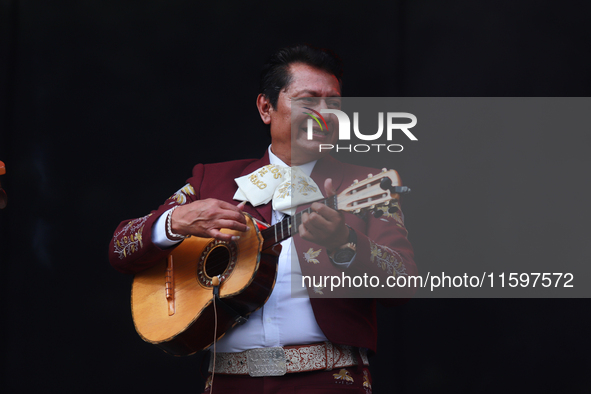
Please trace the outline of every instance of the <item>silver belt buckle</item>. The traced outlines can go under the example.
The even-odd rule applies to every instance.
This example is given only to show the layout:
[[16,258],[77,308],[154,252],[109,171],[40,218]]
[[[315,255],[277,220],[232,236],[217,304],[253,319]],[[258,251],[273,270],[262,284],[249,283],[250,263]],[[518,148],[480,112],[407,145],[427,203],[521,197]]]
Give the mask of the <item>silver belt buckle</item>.
[[252,377],[273,376],[282,376],[286,374],[286,358],[284,349],[281,347],[272,347],[270,348],[263,348],[251,349],[247,351],[247,363],[249,375]]

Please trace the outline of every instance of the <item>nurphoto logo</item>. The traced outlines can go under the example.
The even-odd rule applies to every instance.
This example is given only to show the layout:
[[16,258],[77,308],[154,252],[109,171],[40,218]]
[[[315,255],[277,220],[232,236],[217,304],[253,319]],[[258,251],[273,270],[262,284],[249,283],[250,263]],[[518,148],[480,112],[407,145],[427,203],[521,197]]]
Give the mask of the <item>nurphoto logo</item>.
[[[417,117],[411,113],[403,112],[387,112],[385,116],[383,112],[378,112],[378,131],[372,134],[363,134],[359,129],[359,112],[353,112],[353,133],[359,140],[366,141],[375,141],[382,137],[384,130],[384,118],[386,119],[386,139],[391,142],[395,131],[400,131],[413,142],[418,140],[413,133],[409,130],[417,124]],[[318,111],[308,107],[303,107],[312,113],[303,112],[311,117],[307,123],[307,140],[313,140],[313,134],[314,120],[323,131],[325,126],[328,130],[327,124],[322,114],[331,114],[335,115],[338,121],[339,129],[339,141],[346,141],[351,140],[351,124],[349,116],[343,111],[336,109],[321,109]],[[385,151],[392,152],[401,152],[404,147],[400,144],[384,144],[375,143],[371,144],[351,144],[347,145],[319,144],[319,150],[331,150],[336,148],[336,152],[344,150],[351,152],[368,152],[373,150],[380,152],[383,147]],[[395,119],[406,119],[411,121],[408,123],[394,123]]]

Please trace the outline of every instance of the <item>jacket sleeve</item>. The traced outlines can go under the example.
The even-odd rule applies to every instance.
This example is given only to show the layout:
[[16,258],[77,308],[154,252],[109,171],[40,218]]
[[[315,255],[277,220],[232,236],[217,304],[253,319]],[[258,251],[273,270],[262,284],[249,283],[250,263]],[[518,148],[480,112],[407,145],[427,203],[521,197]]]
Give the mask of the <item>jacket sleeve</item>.
[[177,191],[158,208],[145,216],[138,218],[125,220],[118,225],[109,244],[109,259],[112,266],[121,273],[134,274],[151,267],[170,253],[171,248],[163,249],[152,243],[152,227],[161,215],[176,205],[182,205],[199,199],[199,193],[204,171],[203,165],[199,164],[193,168],[193,175],[182,188]]
[[[351,264],[344,269],[331,261],[325,248],[296,236],[294,240],[303,278],[302,283],[307,285],[310,297],[319,298],[378,298],[382,304],[389,306],[399,305],[413,296],[416,291],[415,286],[387,286],[400,277],[417,275],[413,250],[408,238],[401,211],[390,213],[384,208],[385,212],[379,219],[369,215],[363,218],[345,212],[345,221],[357,234],[356,255]],[[350,281],[345,281],[344,276],[348,278],[368,278],[360,285],[350,285]],[[374,287],[375,281],[373,277],[379,278],[379,283]],[[398,282],[405,284],[409,281],[402,280]],[[343,284],[337,278],[343,278]],[[333,288],[334,283],[338,284]]]
[[[393,213],[388,212],[387,207],[380,208],[383,212],[382,217],[376,218],[369,213],[366,222],[366,231],[356,227],[357,239],[356,257],[348,270],[355,275],[367,274],[369,277],[376,276],[380,279],[380,299],[383,304],[397,304],[396,300],[411,298],[417,290],[414,286],[408,286],[408,277],[417,275],[418,271],[414,261],[414,251],[407,237],[408,233],[404,224],[403,215],[398,202],[398,210]],[[407,276],[404,280],[395,281],[402,276]],[[389,286],[395,283],[406,286]]]

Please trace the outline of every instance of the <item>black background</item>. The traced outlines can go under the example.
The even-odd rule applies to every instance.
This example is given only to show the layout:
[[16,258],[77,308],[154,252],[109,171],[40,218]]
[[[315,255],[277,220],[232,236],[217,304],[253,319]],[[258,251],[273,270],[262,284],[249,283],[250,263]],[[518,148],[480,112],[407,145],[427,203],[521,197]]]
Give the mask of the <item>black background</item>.
[[[292,43],[308,42],[335,50],[345,61],[344,95],[353,97],[428,96],[588,96],[590,91],[589,8],[585,2],[520,1],[479,2],[467,1],[302,2],[90,1],[2,1],[0,11],[0,159],[7,164],[7,174],[0,179],[9,196],[8,207],[0,213],[3,314],[3,392],[28,392],[52,388],[66,392],[200,392],[203,382],[199,372],[200,357],[174,358],[141,341],[134,330],[129,307],[130,278],[115,272],[107,262],[107,245],[119,221],[145,215],[185,183],[193,164],[260,156],[270,141],[255,107],[260,66],[275,49]],[[555,135],[539,135],[526,131],[506,142],[484,135],[420,137],[410,154],[396,154],[391,162],[414,192],[404,203],[407,224],[420,270],[455,260],[474,264],[491,253],[509,261],[553,260],[559,273],[561,260],[585,265],[589,260],[585,179],[568,178],[568,185],[560,184],[561,175],[587,171],[589,139],[584,131],[557,130]],[[380,310],[379,354],[371,360],[375,392],[421,393],[440,392],[587,392],[590,361],[588,301],[582,299],[420,300],[389,310]],[[493,168],[511,180],[511,194],[500,188],[497,195],[485,194],[486,177]],[[547,177],[537,172],[552,167]]]

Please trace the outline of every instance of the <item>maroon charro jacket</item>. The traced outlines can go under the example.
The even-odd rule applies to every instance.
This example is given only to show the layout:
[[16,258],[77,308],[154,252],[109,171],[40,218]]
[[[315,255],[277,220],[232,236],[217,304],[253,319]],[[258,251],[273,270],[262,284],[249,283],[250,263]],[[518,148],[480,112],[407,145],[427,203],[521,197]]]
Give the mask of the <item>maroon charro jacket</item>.
[[[156,210],[141,218],[123,221],[117,228],[109,245],[109,256],[112,266],[123,273],[133,274],[151,266],[168,255],[171,249],[162,249],[151,242],[152,226],[161,214],[175,205],[208,198],[217,198],[237,205],[239,201],[232,200],[237,188],[234,179],[252,172],[269,163],[268,153],[261,159],[240,160],[213,164],[199,164],[194,167],[192,176],[188,181],[194,190],[181,189]],[[357,252],[354,262],[345,271],[348,276],[359,275],[378,276],[384,284],[387,277],[394,275],[417,275],[412,247],[407,239],[407,234],[400,212],[392,214],[386,210],[382,217],[376,218],[369,214],[362,218],[345,212],[346,223],[357,231]],[[369,298],[311,298],[311,303],[317,322],[327,338],[334,343],[367,348],[375,352],[377,341],[376,300]],[[355,179],[363,179],[376,170],[342,163],[328,157],[317,162],[311,175],[325,197],[324,180],[331,177],[337,193],[352,184]],[[323,275],[342,275],[343,270],[333,265],[323,248],[296,235],[294,240],[303,275],[314,275],[321,266]],[[257,207],[247,204],[243,210],[262,222],[271,223],[272,208],[271,203]],[[413,288],[387,288],[387,296],[391,295],[396,298],[379,298],[383,304],[398,304],[401,298],[410,298],[415,293]],[[312,262],[311,255],[317,260]]]

